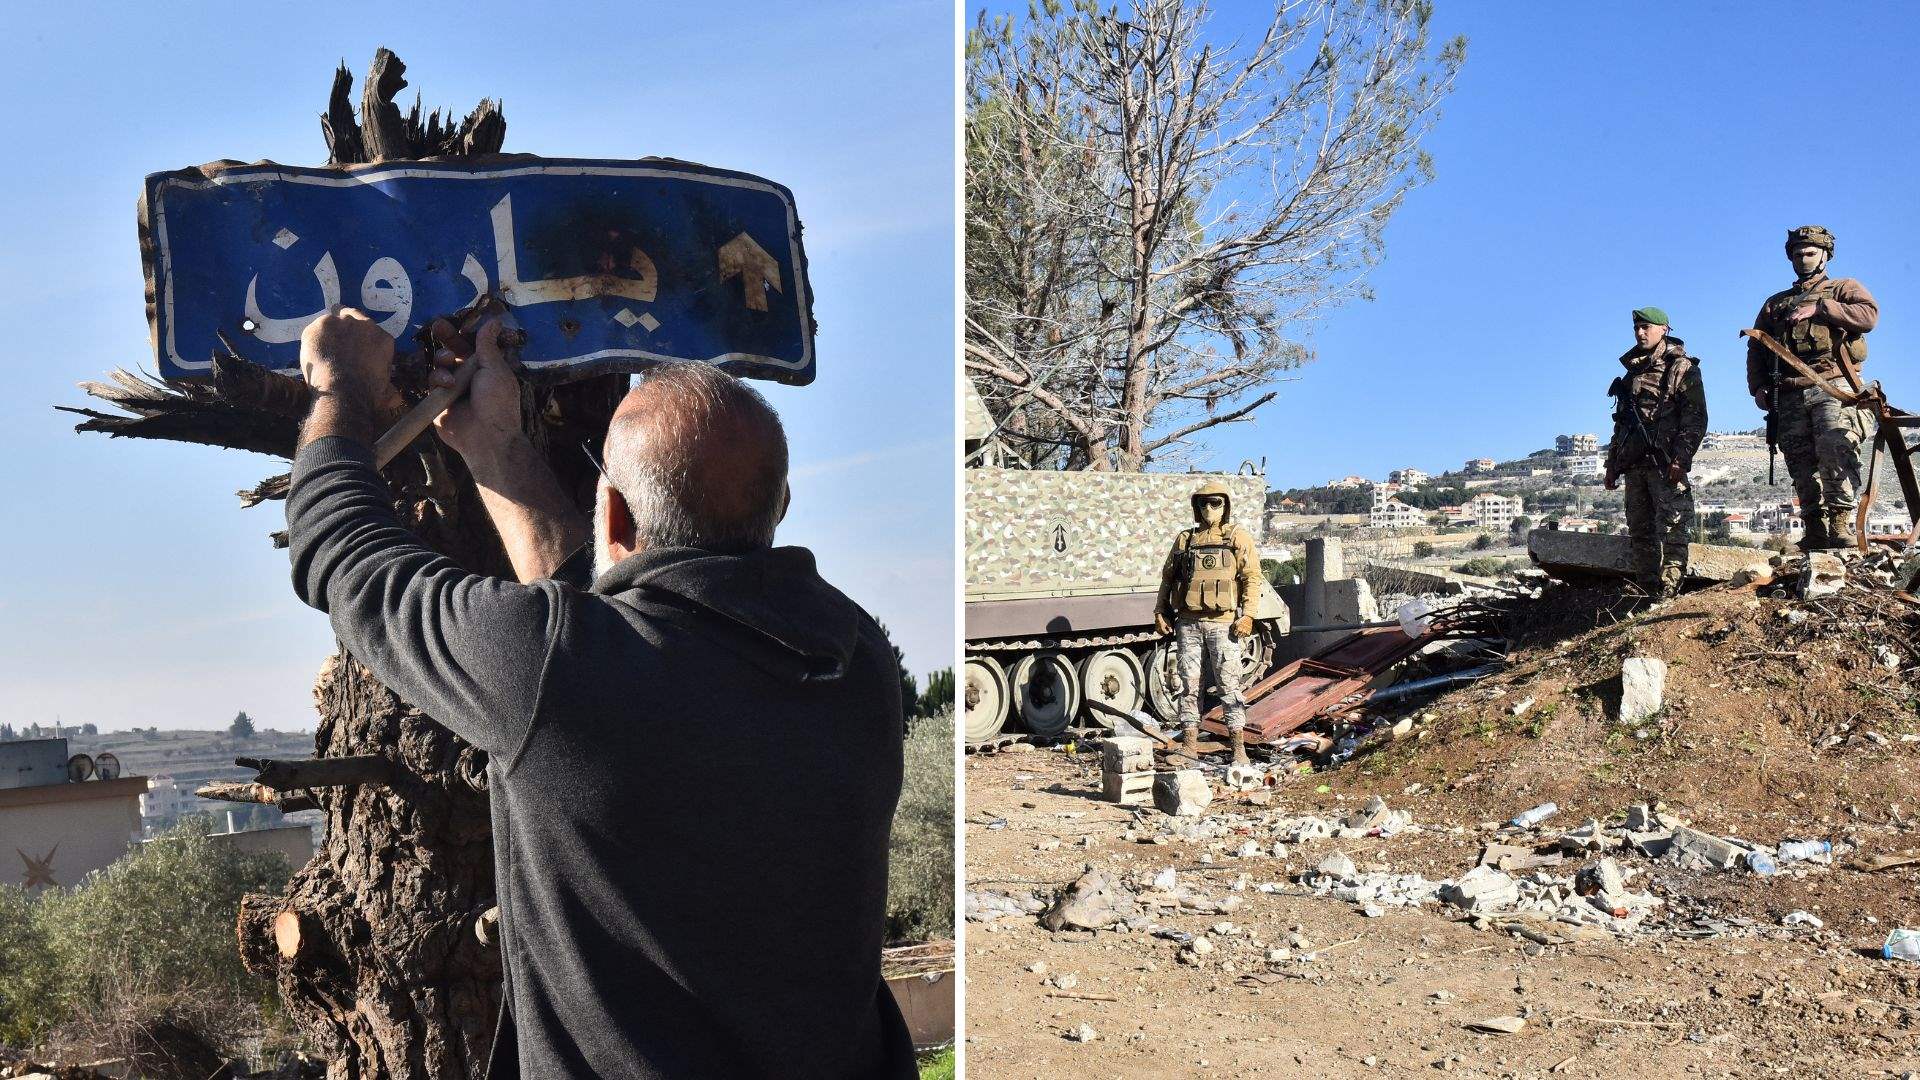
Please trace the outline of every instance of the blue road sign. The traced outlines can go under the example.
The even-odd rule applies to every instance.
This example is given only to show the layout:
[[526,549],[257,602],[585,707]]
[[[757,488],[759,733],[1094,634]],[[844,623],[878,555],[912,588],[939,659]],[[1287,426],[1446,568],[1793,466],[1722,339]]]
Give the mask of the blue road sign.
[[814,375],[812,300],[791,192],[762,178],[664,159],[621,161],[506,157],[478,163],[424,161],[325,169],[222,163],[147,176],[140,217],[143,259],[148,276],[150,329],[163,376],[205,376],[223,333],[246,360],[297,374],[300,330],[334,303],[365,309],[408,351],[421,327],[491,291],[507,302],[528,337],[518,356],[531,378],[556,383],[673,358],[715,363],[738,375],[806,385]]

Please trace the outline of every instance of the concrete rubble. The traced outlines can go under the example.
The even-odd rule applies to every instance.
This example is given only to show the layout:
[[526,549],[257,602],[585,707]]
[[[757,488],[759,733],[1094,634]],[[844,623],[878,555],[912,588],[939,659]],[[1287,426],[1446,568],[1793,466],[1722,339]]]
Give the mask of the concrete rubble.
[[1622,662],[1620,706],[1617,719],[1622,724],[1637,725],[1657,714],[1663,706],[1667,667],[1664,660],[1654,657],[1632,657]]
[[[1632,578],[1635,572],[1630,540],[1626,533],[1606,534],[1534,529],[1528,535],[1528,553],[1534,565],[1558,578]],[[1754,564],[1756,553],[1753,548],[1698,544],[1688,544],[1687,575],[1689,579],[1717,582],[1729,581],[1742,570]]]
[[1807,600],[1836,594],[1845,585],[1847,575],[1846,567],[1840,558],[1827,552],[1817,551],[1806,556],[1799,580],[1800,595]]
[[1156,773],[1152,791],[1155,806],[1165,814],[1181,817],[1199,816],[1212,801],[1212,791],[1203,773],[1198,768]]

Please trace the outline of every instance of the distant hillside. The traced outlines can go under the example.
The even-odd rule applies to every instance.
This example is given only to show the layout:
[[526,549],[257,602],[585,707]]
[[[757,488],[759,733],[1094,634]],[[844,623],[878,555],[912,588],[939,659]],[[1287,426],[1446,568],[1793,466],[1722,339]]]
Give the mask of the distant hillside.
[[169,775],[184,783],[197,783],[213,779],[251,779],[253,772],[233,765],[234,757],[303,758],[314,756],[314,735],[310,732],[288,732],[266,729],[245,740],[232,740],[225,729],[211,730],[113,731],[91,736],[68,734],[70,752],[97,756],[103,752],[112,752],[121,762],[123,775]]

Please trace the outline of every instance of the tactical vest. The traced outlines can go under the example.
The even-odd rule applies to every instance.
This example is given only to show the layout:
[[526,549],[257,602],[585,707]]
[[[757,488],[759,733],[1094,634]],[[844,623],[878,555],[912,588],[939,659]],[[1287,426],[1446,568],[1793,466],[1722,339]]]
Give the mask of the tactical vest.
[[1216,543],[1196,544],[1193,538],[1199,530],[1191,529],[1184,533],[1185,547],[1182,571],[1181,610],[1194,613],[1234,612],[1239,606],[1239,584],[1240,556],[1233,543],[1235,536],[1233,525],[1222,527],[1222,539]]
[[[1815,318],[1789,324],[1787,317],[1792,309],[1802,304],[1833,298],[1837,292],[1838,280],[1826,276],[1812,289],[1801,290],[1798,285],[1793,289],[1781,294],[1772,301],[1768,314],[1774,325],[1784,328],[1780,340],[1792,352],[1818,371],[1837,371],[1839,367],[1833,361],[1836,329]],[[1862,335],[1845,335],[1849,358],[1856,367],[1867,358],[1867,345]]]

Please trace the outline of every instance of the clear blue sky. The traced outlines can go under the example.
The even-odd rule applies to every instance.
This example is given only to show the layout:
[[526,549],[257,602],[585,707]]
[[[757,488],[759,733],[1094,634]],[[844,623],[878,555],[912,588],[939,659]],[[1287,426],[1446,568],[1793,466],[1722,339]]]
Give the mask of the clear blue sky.
[[523,4],[265,6],[68,3],[19,7],[8,20],[15,58],[0,75],[0,135],[10,166],[0,177],[0,314],[10,328],[0,435],[12,520],[0,536],[0,721],[215,727],[243,708],[264,727],[312,727],[311,681],[333,644],[325,618],[292,597],[285,558],[265,537],[284,523],[281,503],[242,511],[232,493],[284,468],[276,459],[210,448],[77,435],[51,404],[84,404],[73,384],[119,366],[151,366],[135,237],[135,203],[143,174],[226,157],[320,165],[326,157],[318,123],[335,65],[343,57],[358,76],[380,44],[408,63],[405,97],[466,112],[482,95],[504,99],[508,151],[615,158],[667,155],[765,175],[792,188],[804,223],[819,325],[817,382],[805,389],[759,384],[785,418],[792,447],[794,504],[779,540],[813,547],[825,574],[889,626],[916,673],[949,665],[953,651],[953,10],[943,2],[573,4],[543,12]]
[[[1265,456],[1274,486],[1308,485],[1353,472],[1381,479],[1393,467],[1458,468],[1467,457],[1511,458],[1552,444],[1555,433],[1609,431],[1606,388],[1631,340],[1629,311],[1646,303],[1664,307],[1703,367],[1714,429],[1752,430],[1763,422],[1744,390],[1743,344],[1736,338],[1768,295],[1793,281],[1781,244],[1789,227],[1825,223],[1839,238],[1833,273],[1860,278],[1883,305],[1866,372],[1884,382],[1894,403],[1920,411],[1920,219],[1915,195],[1920,159],[1913,118],[1920,113],[1920,10],[1908,3],[1538,3],[1437,0],[1436,33],[1470,37],[1468,62],[1428,147],[1436,158],[1437,181],[1412,193],[1388,230],[1385,260],[1371,279],[1378,297],[1330,313],[1312,340],[1319,354],[1252,423],[1208,434],[1215,468]],[[1219,3],[1219,37],[1250,33],[1261,5]]]

